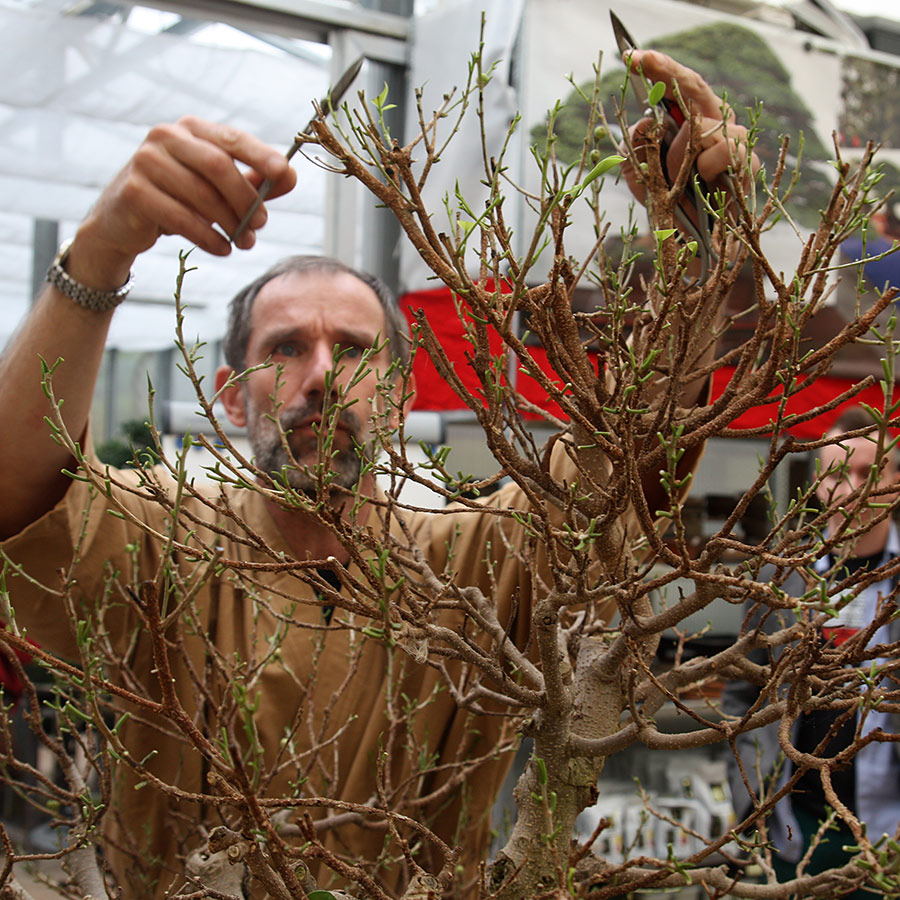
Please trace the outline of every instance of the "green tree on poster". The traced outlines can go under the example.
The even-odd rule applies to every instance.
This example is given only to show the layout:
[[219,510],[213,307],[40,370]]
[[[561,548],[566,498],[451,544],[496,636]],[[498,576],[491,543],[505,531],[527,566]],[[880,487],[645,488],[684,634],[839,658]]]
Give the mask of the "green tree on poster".
[[[829,155],[814,128],[812,114],[792,87],[789,73],[768,44],[752,29],[726,22],[719,22],[681,32],[648,42],[647,46],[669,54],[693,69],[702,71],[714,90],[726,97],[745,121],[744,108],[759,109],[760,136],[757,152],[769,171],[773,171],[780,149],[782,135],[790,138],[788,162],[794,166],[802,145],[803,176],[795,188],[788,205],[789,211],[805,226],[814,226],[831,190],[827,160]],[[588,105],[577,90],[572,90],[556,120],[556,151],[562,161],[574,161],[581,154],[585,127],[588,120]],[[606,73],[601,80],[599,98],[609,111],[611,96],[621,103],[624,69],[618,67]],[[633,90],[626,91],[626,110],[629,121],[636,121],[641,112]],[[542,123],[532,129],[532,139],[539,144],[546,142],[546,125]],[[580,88],[589,97],[593,85],[587,83]],[[759,98],[765,98],[764,106],[758,104]]]
[[843,71],[842,98],[843,102],[839,126],[842,146],[862,147],[869,139],[893,147],[900,147],[900,111],[896,103],[897,92],[900,87],[900,70],[895,66],[860,58],[847,57],[844,61]]

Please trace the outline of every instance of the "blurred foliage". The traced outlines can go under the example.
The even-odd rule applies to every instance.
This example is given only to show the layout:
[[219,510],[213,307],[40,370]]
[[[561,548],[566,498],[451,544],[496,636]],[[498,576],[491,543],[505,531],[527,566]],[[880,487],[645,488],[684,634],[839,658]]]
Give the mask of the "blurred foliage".
[[896,66],[861,58],[847,57],[844,61],[842,76],[842,110],[838,125],[842,146],[861,147],[870,140],[900,149],[900,106],[896,103],[900,89],[900,69]]
[[[829,156],[813,127],[813,117],[800,96],[791,88],[790,75],[769,46],[757,33],[745,27],[721,21],[654,40],[645,46],[671,55],[685,65],[702,73],[713,89],[733,106],[742,125],[755,118],[760,133],[756,150],[769,172],[773,171],[780,150],[782,134],[790,137],[789,163],[795,164],[802,145],[803,175],[788,204],[788,209],[797,220],[808,227],[815,226],[831,192]],[[578,91],[573,89],[557,119],[555,129],[557,136],[556,151],[561,161],[572,162],[580,157],[590,108]],[[613,125],[615,106],[621,104],[625,69],[618,68],[609,72],[601,79],[599,97]],[[627,121],[634,122],[644,113],[630,87],[625,96]],[[540,145],[546,142],[546,123],[541,123],[531,130],[532,141]],[[592,95],[592,82],[580,86],[583,94]]]
[[900,218],[897,214],[900,201],[900,168],[889,162],[883,160],[876,166],[882,177],[873,193],[880,197],[886,197],[892,195],[885,210],[890,232],[895,236],[900,236]]
[[96,454],[100,461],[116,468],[126,468],[135,467],[135,456],[139,455],[141,459],[149,459],[152,465],[158,458],[155,448],[155,444],[149,424],[141,420],[127,420],[120,425],[121,437],[114,437],[99,444],[96,449]]

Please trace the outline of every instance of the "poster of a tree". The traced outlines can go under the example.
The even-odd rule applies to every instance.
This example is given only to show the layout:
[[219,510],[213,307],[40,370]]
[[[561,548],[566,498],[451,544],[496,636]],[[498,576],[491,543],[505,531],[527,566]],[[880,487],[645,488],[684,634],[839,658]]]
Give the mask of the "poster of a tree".
[[[800,153],[804,161],[803,174],[790,199],[788,209],[803,226],[813,227],[830,191],[828,152],[813,127],[813,117],[803,98],[792,86],[791,75],[770,45],[754,30],[732,22],[722,21],[689,29],[647,42],[646,46],[669,54],[695,70],[703,72],[709,82],[737,111],[743,122],[754,116],[759,132],[758,155],[770,171],[775,166],[783,137],[790,139],[788,161],[795,166]],[[581,140],[589,115],[589,105],[584,98],[592,86],[585,84],[572,91],[556,121],[556,151],[562,160],[573,161],[581,152]],[[601,80],[599,96],[608,112],[623,98],[624,66],[611,66]],[[642,113],[633,91],[624,92],[626,118],[633,123]],[[533,127],[531,137],[537,143],[546,140],[546,126],[540,122]],[[618,139],[613,131],[611,140]]]
[[849,56],[844,59],[842,74],[842,101],[839,131],[841,145],[849,147],[862,147],[868,139],[890,147],[900,147],[900,112],[896,100],[900,86],[900,68],[875,60]]

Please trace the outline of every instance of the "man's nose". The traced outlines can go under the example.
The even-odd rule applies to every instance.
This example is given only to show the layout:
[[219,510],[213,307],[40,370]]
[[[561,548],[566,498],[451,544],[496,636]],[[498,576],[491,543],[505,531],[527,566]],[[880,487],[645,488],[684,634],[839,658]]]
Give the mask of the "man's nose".
[[315,399],[322,400],[327,390],[334,394],[335,385],[332,371],[334,367],[333,355],[334,349],[332,345],[325,341],[317,341],[309,354],[305,368],[302,389],[303,393],[307,400]]

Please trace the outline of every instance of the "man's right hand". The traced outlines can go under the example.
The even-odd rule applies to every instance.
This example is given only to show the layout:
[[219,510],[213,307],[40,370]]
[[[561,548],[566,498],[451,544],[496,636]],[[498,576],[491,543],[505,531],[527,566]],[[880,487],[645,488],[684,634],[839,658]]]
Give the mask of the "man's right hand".
[[[232,127],[187,116],[172,124],[154,126],[127,165],[107,187],[79,229],[69,257],[68,272],[73,278],[92,287],[110,290],[125,282],[135,257],[152,246],[162,234],[178,234],[207,252],[223,257],[232,251],[230,241],[213,224],[230,236],[255,199],[257,186],[267,177],[273,181],[270,197],[277,197],[293,189],[297,176],[283,155],[252,136]],[[255,233],[268,219],[264,206],[260,207],[235,245],[246,250],[255,244]]]

